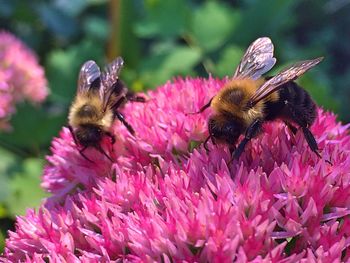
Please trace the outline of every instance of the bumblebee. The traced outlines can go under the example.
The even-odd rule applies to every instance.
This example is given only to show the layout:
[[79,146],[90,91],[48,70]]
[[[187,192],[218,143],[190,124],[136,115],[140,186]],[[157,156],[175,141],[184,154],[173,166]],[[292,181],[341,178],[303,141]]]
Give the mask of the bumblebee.
[[112,147],[115,142],[115,137],[110,130],[115,118],[119,119],[126,127],[131,134],[135,134],[133,128],[126,120],[124,116],[118,109],[129,100],[144,102],[144,98],[130,95],[126,87],[119,78],[119,74],[123,66],[124,62],[122,58],[118,57],[105,67],[104,71],[101,73],[100,69],[94,61],[90,60],[84,63],[80,70],[78,79],[77,92],[76,96],[70,108],[68,119],[68,126],[76,145],[80,148],[79,152],[87,161],[93,162],[83,153],[87,148],[91,147],[97,150],[110,160],[113,161],[101,146],[102,139],[107,136],[111,139]]
[[[232,159],[239,159],[247,143],[253,138],[258,135],[262,128],[264,122],[279,119],[283,120],[295,135],[297,129],[294,124],[300,127],[311,150],[320,158],[318,146],[316,141],[313,135],[309,129],[316,117],[316,105],[308,93],[293,81],[310,69],[322,61],[322,57],[310,60],[300,61],[283,70],[273,77],[265,78],[261,76],[269,71],[277,61],[273,56],[274,47],[271,41],[268,37],[262,37],[253,42],[248,48],[240,62],[231,80],[205,105],[200,109],[198,113],[202,112],[210,106],[214,113],[209,119],[208,124],[209,135],[204,144],[206,150],[208,140],[223,142],[229,145],[232,155]],[[240,135],[245,135],[236,148],[235,146]]]

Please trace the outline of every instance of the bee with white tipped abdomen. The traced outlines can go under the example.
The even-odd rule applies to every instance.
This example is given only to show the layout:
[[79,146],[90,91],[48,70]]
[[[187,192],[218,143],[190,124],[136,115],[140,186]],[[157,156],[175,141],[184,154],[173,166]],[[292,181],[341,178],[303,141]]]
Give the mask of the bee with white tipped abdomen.
[[[283,120],[291,129],[295,134],[296,130],[292,123],[300,127],[311,150],[319,157],[321,157],[318,151],[318,145],[313,135],[309,129],[316,117],[316,106],[309,94],[302,88],[293,81],[316,65],[322,61],[322,57],[310,60],[298,62],[283,70],[275,76],[268,78],[261,77],[274,66],[276,60],[273,56],[273,44],[269,38],[265,37],[256,40],[249,47],[240,62],[233,76],[232,80],[225,85],[209,102],[200,109],[198,113],[202,112],[209,107],[213,108],[213,113],[208,122],[209,135],[204,145],[207,150],[206,143],[210,139],[228,144],[233,155],[233,159],[238,159],[249,141],[259,133],[264,122],[279,119]],[[236,148],[237,141],[240,135],[244,135],[243,139]]]

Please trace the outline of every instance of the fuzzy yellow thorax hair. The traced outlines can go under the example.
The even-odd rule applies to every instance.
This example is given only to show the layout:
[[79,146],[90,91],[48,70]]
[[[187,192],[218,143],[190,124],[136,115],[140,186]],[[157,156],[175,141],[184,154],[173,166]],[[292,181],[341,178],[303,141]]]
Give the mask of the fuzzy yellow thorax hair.
[[221,115],[219,114],[231,115],[244,121],[248,125],[253,121],[258,118],[264,118],[263,114],[264,102],[268,100],[274,101],[278,100],[278,94],[274,93],[269,96],[264,100],[257,103],[253,108],[247,109],[246,106],[249,100],[260,86],[266,81],[263,79],[254,80],[250,79],[237,79],[231,81],[225,85],[213,99],[211,105],[215,113]]
[[[102,102],[98,96],[77,96],[74,101],[71,107],[68,118],[69,123],[72,127],[76,127],[80,125],[87,124],[94,124],[99,126],[105,129],[109,129],[113,122],[113,114],[112,110],[107,107],[107,111],[103,112],[103,106]],[[80,117],[78,113],[79,111],[84,105],[89,105],[96,110],[96,114],[92,116]]]

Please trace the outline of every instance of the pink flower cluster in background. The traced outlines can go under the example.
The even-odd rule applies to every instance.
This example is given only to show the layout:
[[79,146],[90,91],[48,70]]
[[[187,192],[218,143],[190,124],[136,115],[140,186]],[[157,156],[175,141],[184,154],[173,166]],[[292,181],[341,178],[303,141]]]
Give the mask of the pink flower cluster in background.
[[[130,103],[125,106],[124,113],[136,132],[135,137],[129,134],[121,124],[116,122],[113,132],[118,139],[110,153],[115,160],[114,164],[93,149],[85,152],[95,163],[90,163],[80,155],[68,130],[64,128],[61,133],[52,143],[52,154],[45,169],[42,186],[53,194],[38,211],[28,210],[26,216],[18,217],[15,232],[9,232],[4,255],[0,262],[118,262],[124,260],[130,262],[338,262],[349,260],[350,228],[350,137],[346,126],[337,123],[333,114],[319,110],[317,120],[311,128],[322,151],[323,160],[309,150],[301,131],[294,136],[282,122],[265,123],[263,133],[249,143],[240,160],[229,164],[230,156],[226,146],[209,144],[209,153],[199,145],[207,136],[207,120],[211,110],[195,115],[185,115],[199,109],[222,87],[226,80],[198,79],[178,79],[148,93],[146,103]],[[110,145],[107,139],[102,145],[106,150]],[[334,165],[326,163],[330,159]]]
[[38,61],[34,53],[23,43],[13,35],[4,31],[0,31],[0,129],[8,129],[9,127],[7,121],[15,111],[15,104],[25,99],[35,103],[42,102],[48,94],[47,81],[45,77],[43,68],[38,63]]

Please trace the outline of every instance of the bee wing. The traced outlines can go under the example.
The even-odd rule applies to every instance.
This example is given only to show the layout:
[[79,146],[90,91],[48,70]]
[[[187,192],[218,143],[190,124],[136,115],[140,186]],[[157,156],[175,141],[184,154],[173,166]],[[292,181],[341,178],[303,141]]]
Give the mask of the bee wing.
[[102,86],[100,90],[100,97],[103,102],[105,108],[107,106],[112,94],[114,90],[114,87],[117,82],[119,78],[119,74],[123,66],[124,62],[122,58],[121,57],[117,57],[117,58],[107,65],[101,75],[101,80]]
[[100,77],[100,69],[97,64],[93,60],[89,60],[83,64],[80,70],[80,71],[78,79],[78,93],[82,93],[86,92],[91,88],[91,84],[98,78]]
[[263,85],[258,88],[248,103],[251,107],[261,100],[267,97],[267,96],[281,88],[283,84],[296,79],[310,69],[320,63],[323,59],[323,57],[321,57],[311,60],[307,60],[298,62],[287,68],[283,70],[275,76],[268,80]]
[[269,71],[275,64],[276,60],[273,56],[274,48],[270,38],[266,37],[262,37],[254,41],[248,48],[241,60],[234,74],[233,78],[244,78],[248,77],[255,80],[261,77],[265,73]]

